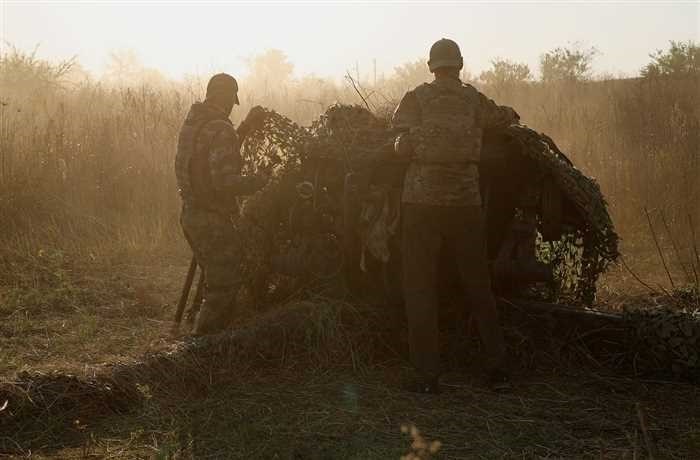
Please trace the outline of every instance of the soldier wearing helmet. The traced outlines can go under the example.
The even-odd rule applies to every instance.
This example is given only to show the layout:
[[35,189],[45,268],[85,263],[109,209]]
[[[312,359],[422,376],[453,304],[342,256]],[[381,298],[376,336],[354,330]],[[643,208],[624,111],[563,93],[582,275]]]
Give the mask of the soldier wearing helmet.
[[493,388],[507,387],[507,374],[504,369],[505,345],[491,288],[490,274],[485,249],[485,227],[479,185],[479,164],[482,138],[484,129],[502,128],[518,122],[519,117],[513,109],[496,104],[473,87],[460,81],[463,58],[456,42],[442,38],[431,47],[428,65],[435,78],[432,82],[423,84],[405,94],[392,117],[392,126],[400,132],[395,145],[397,154],[410,155],[411,160],[406,173],[402,198],[402,249],[404,293],[408,322],[411,359],[417,372],[417,381],[411,385],[418,392],[434,392],[438,390],[438,379],[441,373],[438,331],[437,289],[436,285],[439,253],[446,246],[457,261],[461,281],[468,296],[472,315],[476,321],[485,352],[485,367]]
[[176,177],[182,201],[181,224],[186,238],[205,277],[204,302],[195,323],[194,334],[199,335],[216,332],[225,328],[230,320],[236,295],[240,287],[239,262],[241,249],[234,235],[233,221],[239,212],[237,197],[254,193],[265,185],[266,177],[241,175],[242,163],[239,150],[242,142],[249,133],[264,122],[266,112],[260,107],[254,107],[236,130],[229,118],[234,105],[239,104],[237,82],[232,76],[221,73],[213,76],[208,83],[205,100],[192,105],[180,131],[175,162]]

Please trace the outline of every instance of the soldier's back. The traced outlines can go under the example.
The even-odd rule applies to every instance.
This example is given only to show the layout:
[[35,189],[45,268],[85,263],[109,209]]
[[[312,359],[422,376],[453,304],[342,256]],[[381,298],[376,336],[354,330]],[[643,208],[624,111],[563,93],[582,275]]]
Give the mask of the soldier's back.
[[419,86],[413,91],[420,111],[420,123],[409,130],[416,160],[407,169],[403,198],[404,202],[444,206],[465,206],[481,204],[478,180],[478,164],[480,157],[482,130],[477,126],[478,90],[455,79],[437,79]]

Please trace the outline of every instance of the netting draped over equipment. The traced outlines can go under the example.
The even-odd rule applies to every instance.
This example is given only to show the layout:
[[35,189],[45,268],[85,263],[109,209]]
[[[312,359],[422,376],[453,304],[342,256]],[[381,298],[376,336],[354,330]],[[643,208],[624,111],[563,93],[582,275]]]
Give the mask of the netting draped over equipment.
[[[271,181],[263,190],[244,201],[240,226],[249,253],[247,260],[252,272],[275,272],[271,258],[276,258],[288,273],[295,272],[294,263],[313,259],[310,248],[322,240],[334,240],[336,244],[347,244],[355,236],[365,245],[369,235],[383,235],[387,240],[395,236],[396,231],[379,231],[371,227],[386,221],[372,213],[383,212],[388,215],[399,215],[396,190],[401,188],[406,160],[393,154],[394,133],[389,129],[388,121],[377,117],[362,107],[335,104],[308,128],[301,127],[282,115],[270,110],[263,126],[246,139],[242,151],[245,172],[271,174]],[[590,302],[593,298],[596,280],[618,253],[618,240],[603,196],[597,183],[576,169],[549,137],[517,124],[499,134],[508,141],[501,147],[504,165],[526,163],[531,174],[521,180],[512,195],[534,195],[537,232],[548,237],[538,240],[540,258],[551,265],[559,292],[568,292],[578,299]],[[357,266],[365,262],[365,254],[346,252],[344,265]],[[509,206],[516,219],[521,213],[515,203]],[[495,180],[489,185],[496,189],[509,185]],[[564,212],[564,225],[558,226],[557,216]],[[498,223],[507,232],[511,221]],[[376,202],[378,196],[388,197],[383,205]],[[389,247],[388,242],[373,246]],[[359,216],[353,221],[352,212]]]
[[288,118],[272,110],[265,110],[265,120],[263,126],[255,130],[246,138],[242,148],[242,155],[244,162],[244,173],[251,173],[263,172],[269,174],[281,169],[286,169],[299,165],[303,159],[303,147],[309,136],[309,130],[296,124]]
[[522,126],[510,126],[507,131],[507,135],[516,140],[521,147],[520,153],[532,161],[547,180],[551,180],[578,213],[578,225],[567,229],[559,240],[548,245],[551,252],[552,262],[556,262],[560,283],[574,287],[577,297],[590,302],[595,291],[595,282],[611,262],[618,257],[618,237],[607,209],[607,204],[598,184],[595,180],[585,175],[560,151],[549,137]]

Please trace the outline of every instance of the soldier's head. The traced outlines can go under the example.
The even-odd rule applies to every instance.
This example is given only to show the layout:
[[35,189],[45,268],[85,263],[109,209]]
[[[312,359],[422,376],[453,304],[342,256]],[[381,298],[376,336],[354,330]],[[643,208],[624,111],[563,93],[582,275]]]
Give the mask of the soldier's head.
[[428,63],[429,69],[436,77],[443,76],[453,76],[458,78],[460,72],[463,67],[463,60],[460,49],[457,43],[450,39],[442,38],[433,44],[430,50]]
[[224,73],[220,73],[213,76],[208,83],[206,93],[206,102],[217,106],[228,114],[230,114],[234,105],[239,105],[238,92],[238,84],[234,77]]

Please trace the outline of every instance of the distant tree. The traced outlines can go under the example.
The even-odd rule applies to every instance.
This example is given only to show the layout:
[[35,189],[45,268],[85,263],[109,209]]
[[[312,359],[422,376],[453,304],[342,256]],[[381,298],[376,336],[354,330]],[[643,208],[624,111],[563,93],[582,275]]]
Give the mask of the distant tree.
[[287,56],[283,51],[276,49],[270,49],[262,53],[255,55],[247,59],[247,63],[250,73],[250,77],[263,79],[271,83],[286,83],[291,77],[295,66],[289,61]]
[[243,94],[239,96],[251,103],[266,105],[273,105],[279,102],[280,98],[284,98],[291,86],[294,66],[283,51],[276,49],[270,49],[262,53],[254,55],[246,59],[248,74],[241,86]]
[[30,52],[24,52],[10,45],[8,50],[0,55],[0,89],[10,94],[19,91],[28,93],[61,85],[66,77],[76,66],[77,62],[75,57],[55,63],[44,60],[37,57],[38,46]]
[[429,70],[427,62],[425,59],[419,59],[412,62],[408,62],[394,68],[394,75],[390,78],[396,85],[407,89],[415,87],[425,82],[432,80],[432,75]]
[[[394,74],[388,79],[394,84],[402,87],[406,90],[417,86],[422,83],[430,81],[434,78],[429,69],[428,64],[426,59],[421,58],[415,61],[405,63],[394,68]],[[473,80],[472,74],[464,67],[460,74],[460,78],[464,81],[469,81]]]
[[700,45],[692,41],[682,42],[671,41],[669,49],[665,51],[659,50],[649,55],[652,61],[641,69],[641,75],[646,78],[660,75],[673,76],[700,75]]
[[168,81],[159,70],[145,66],[134,50],[130,49],[124,50],[117,50],[109,52],[109,60],[107,64],[104,76],[106,82],[120,86],[144,85],[161,86]]
[[105,78],[112,81],[116,81],[120,83],[135,79],[143,65],[134,50],[130,49],[124,50],[114,50],[110,51],[108,61],[105,72]]
[[529,66],[523,63],[517,63],[510,60],[497,58],[491,61],[491,69],[485,71],[480,74],[479,79],[487,85],[497,89],[508,87],[526,82],[532,79],[532,75]]
[[394,106],[408,90],[412,89],[421,84],[432,80],[432,75],[429,70],[426,59],[418,59],[418,60],[407,62],[393,68],[393,72],[386,77],[382,76],[373,89],[380,95],[379,97],[390,105]]
[[577,81],[589,79],[591,76],[593,60],[598,53],[597,49],[593,47],[584,49],[575,44],[573,47],[558,47],[540,56],[540,66],[541,78],[543,82],[560,81]]

